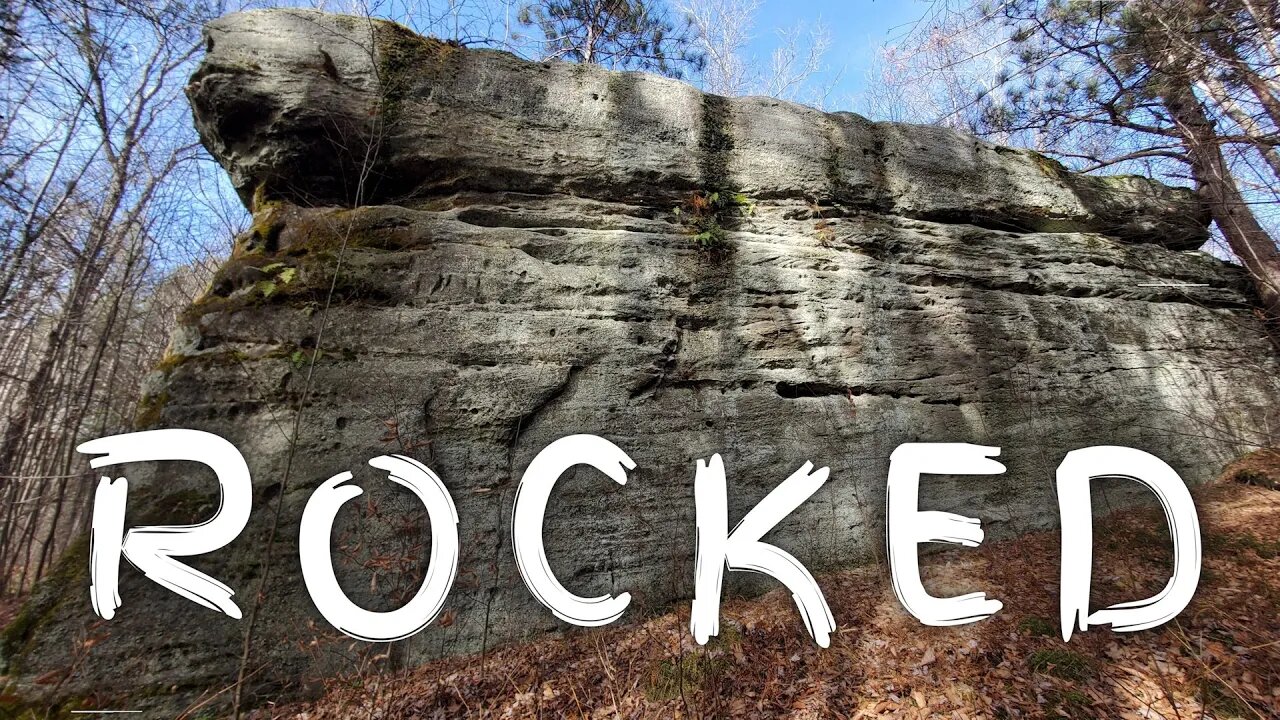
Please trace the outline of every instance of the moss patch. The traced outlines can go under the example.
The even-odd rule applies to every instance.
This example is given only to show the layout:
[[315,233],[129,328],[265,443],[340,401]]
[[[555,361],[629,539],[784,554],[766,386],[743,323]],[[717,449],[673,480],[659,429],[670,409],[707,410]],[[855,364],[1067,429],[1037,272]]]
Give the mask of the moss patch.
[[227,313],[274,303],[316,308],[332,295],[333,305],[365,300],[380,300],[384,298],[382,287],[370,273],[353,267],[349,260],[340,266],[337,253],[322,252],[308,255],[304,258],[288,257],[278,260],[273,256],[254,256],[229,260],[215,275],[214,285],[210,292],[187,308],[179,317],[180,323],[195,326],[204,315],[216,312]]
[[1231,462],[1220,476],[1221,480],[1276,490],[1280,490],[1280,449],[1272,448],[1264,448],[1247,454]]
[[[239,237],[231,257],[215,273],[205,294],[180,314],[179,323],[194,327],[205,314],[232,311],[273,303],[319,307],[333,289],[334,303],[380,299],[384,296],[375,271],[361,271],[352,250],[400,250],[422,242],[406,218],[378,207],[342,208],[306,210],[278,202],[269,202],[256,213],[250,230]],[[345,259],[335,281],[334,274],[340,256]],[[179,358],[173,358],[174,365],[184,362]]]
[[1045,618],[1037,616],[1030,616],[1020,621],[1018,627],[1020,631],[1036,636],[1053,637],[1056,633],[1056,627],[1052,622]]
[[1091,718],[1096,715],[1092,710],[1092,702],[1086,693],[1074,689],[1065,690],[1050,690],[1045,693],[1045,709],[1049,718]]
[[841,168],[841,147],[834,136],[840,131],[833,125],[826,138],[826,154],[824,158],[824,173],[829,187],[829,191],[834,199],[844,195],[847,187]]
[[1280,539],[1274,539],[1264,540],[1248,532],[1243,531],[1229,534],[1206,531],[1202,533],[1204,545],[1207,550],[1237,554],[1250,551],[1263,560],[1270,560],[1280,556]]
[[218,494],[207,488],[203,490],[191,488],[171,492],[154,501],[140,493],[134,499],[135,505],[146,508],[138,517],[134,524],[156,525],[163,524],[194,524],[208,519],[214,514],[218,506]]
[[382,96],[381,119],[385,126],[394,126],[403,116],[403,104],[416,82],[421,79],[423,71],[440,65],[456,57],[460,46],[432,38],[424,37],[397,23],[379,20],[374,23],[374,40],[377,53],[377,67]]
[[652,666],[645,689],[645,694],[648,699],[655,702],[666,702],[698,691],[707,680],[723,673],[728,663],[725,659],[706,652],[697,652],[683,655],[678,659],[663,660]]
[[1045,176],[1053,180],[1063,180],[1069,177],[1071,173],[1063,164],[1056,160],[1033,150],[1027,150],[1029,156]]
[[703,649],[676,658],[659,661],[650,667],[644,691],[650,701],[665,702],[696,692],[710,679],[722,675],[729,666],[729,661],[724,652],[742,643],[742,634],[731,625],[721,627],[719,635],[713,636]]
[[1251,468],[1244,468],[1237,471],[1232,475],[1231,480],[1240,484],[1251,485],[1266,488],[1272,490],[1280,490],[1280,480],[1273,478],[1266,473],[1260,470]]
[[702,188],[689,195],[675,213],[678,219],[685,223],[696,245],[702,250],[718,252],[728,248],[728,231],[732,230],[738,219],[754,213],[754,206],[746,196],[736,190],[729,171],[730,160],[735,144],[732,134],[730,101],[724,97],[708,94],[703,96],[699,142],[699,169]]
[[29,654],[39,631],[58,615],[58,611],[68,603],[83,597],[82,589],[88,586],[88,565],[90,538],[89,533],[84,533],[74,540],[66,549],[49,574],[36,585],[29,599],[12,622],[0,632],[0,671],[11,675],[22,671],[25,657]]
[[726,192],[731,188],[728,168],[730,156],[734,148],[734,141],[731,133],[730,114],[730,106],[727,98],[709,94],[703,96],[699,148],[699,166],[702,183],[709,193]]
[[1261,717],[1232,691],[1221,683],[1211,680],[1203,680],[1198,688],[1197,699],[1220,720],[1242,720],[1248,718]]
[[161,392],[155,394],[145,395],[139,402],[134,418],[134,429],[141,430],[156,426],[162,418],[164,409],[171,398],[167,392]]
[[258,252],[274,253],[278,248],[279,235],[285,226],[284,210],[279,203],[271,202],[259,202],[255,193],[254,212],[248,236],[244,242],[238,243],[234,251],[243,254]]
[[1093,674],[1093,667],[1091,661],[1085,656],[1075,652],[1063,649],[1045,649],[1034,652],[1028,659],[1028,664],[1032,671],[1045,673],[1065,680],[1076,681],[1083,681],[1089,679]]

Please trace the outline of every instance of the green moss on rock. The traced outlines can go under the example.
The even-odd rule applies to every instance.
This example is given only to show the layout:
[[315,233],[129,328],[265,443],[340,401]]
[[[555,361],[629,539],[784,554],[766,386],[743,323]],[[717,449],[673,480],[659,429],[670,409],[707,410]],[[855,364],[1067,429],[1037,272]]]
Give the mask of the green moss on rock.
[[1027,150],[1029,156],[1046,177],[1052,180],[1059,181],[1066,179],[1071,175],[1070,171],[1060,162],[1041,153],[1031,150]]
[[29,598],[17,615],[0,633],[0,671],[12,675],[22,671],[26,658],[40,630],[56,617],[60,609],[84,595],[89,583],[88,572],[90,536],[87,532],[74,540],[63,553],[51,572],[35,586]]
[[140,430],[150,428],[158,425],[163,415],[163,411],[170,399],[169,393],[163,391],[158,393],[146,395],[140,400],[134,418],[134,428]]
[[[229,313],[252,307],[274,304],[311,306],[321,304],[332,296],[333,303],[380,300],[384,292],[375,272],[365,270],[355,259],[358,251],[382,251],[403,249],[417,242],[414,235],[400,223],[389,223],[376,207],[305,210],[285,205],[269,209],[270,220],[256,220],[259,229],[246,234],[244,244],[253,244],[254,251],[239,249],[215,273],[207,293],[179,315],[180,323],[193,327],[208,313]],[[262,242],[261,232],[268,233],[269,242]]]
[[409,95],[413,85],[424,77],[423,71],[438,66],[456,56],[459,46],[433,38],[424,37],[395,22],[380,20],[375,22],[374,33],[378,77],[381,88],[381,118],[384,126],[394,126],[403,116],[403,103]]
[[709,193],[730,191],[731,187],[729,175],[729,160],[735,145],[732,135],[730,120],[730,105],[727,98],[709,94],[703,96],[699,146],[699,168],[703,185]]
[[262,205],[256,204],[247,242],[238,244],[236,248],[242,248],[245,253],[260,252],[274,252],[278,246],[279,236],[285,225],[283,210],[278,203],[266,203]]

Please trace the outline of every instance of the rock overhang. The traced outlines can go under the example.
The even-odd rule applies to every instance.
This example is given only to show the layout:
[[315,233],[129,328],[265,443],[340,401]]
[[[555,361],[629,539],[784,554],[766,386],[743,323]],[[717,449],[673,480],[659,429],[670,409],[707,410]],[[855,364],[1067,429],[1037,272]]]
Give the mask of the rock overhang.
[[[576,592],[632,591],[645,608],[686,602],[692,557],[692,459],[724,455],[733,517],[743,513],[805,460],[832,467],[827,484],[771,537],[814,571],[870,560],[881,550],[886,458],[903,441],[967,441],[999,446],[1012,473],[995,479],[932,478],[921,496],[938,508],[977,516],[995,537],[1053,524],[1052,468],[1067,450],[1094,444],[1125,444],[1157,454],[1193,483],[1205,481],[1263,428],[1276,426],[1278,368],[1238,268],[1190,250],[1205,238],[1207,218],[1191,193],[1138,178],[1096,178],[1069,173],[1049,159],[935,128],[882,123],[763,98],[718,99],[673,80],[453,47],[376,20],[282,10],[234,14],[210,24],[208,55],[188,88],[201,138],[232,178],[255,219],[206,293],[179,319],[170,354],[148,381],[139,426],[197,428],[225,436],[242,449],[254,475],[256,514],[240,539],[197,565],[248,597],[261,575],[270,504],[282,499],[280,528],[254,652],[264,669],[250,681],[250,699],[306,692],[299,680],[333,674],[342,647],[321,633],[297,572],[297,524],[306,497],[324,479],[394,449],[429,465],[450,488],[467,533],[447,625],[435,625],[395,647],[398,664],[483,649],[562,626],[528,595],[505,553],[514,484],[535,453],[557,437],[581,431],[606,436],[637,460],[636,475],[621,489],[587,473],[564,479],[544,536],[553,566]],[[122,574],[122,606],[94,662],[62,692],[112,687],[145,707],[181,707],[186,698],[235,679],[244,627],[201,610],[128,570]],[[34,628],[14,640],[11,671],[34,678],[64,662],[71,639],[94,619],[80,573],[54,578],[32,601]],[[170,467],[130,469],[131,505],[152,522],[175,522],[173,507],[210,494],[207,479]],[[367,567],[341,571],[354,600],[377,608]],[[394,528],[416,511],[411,502],[381,496]],[[301,412],[294,465],[286,432]],[[729,576],[729,592],[768,588]],[[708,251],[695,241],[704,232],[723,244]],[[395,542],[386,529],[370,541]]]
[[731,190],[759,200],[790,198],[898,215],[1022,231],[1099,233],[1123,240],[1194,250],[1207,238],[1208,214],[1192,191],[1136,177],[1082,176],[1035,152],[1002,147],[943,128],[873,122],[849,112],[827,113],[770,98],[720,98],[671,79],[561,62],[533,63],[500,51],[478,51],[419,36],[391,22],[297,10],[234,13],[209,24],[207,54],[188,91],[205,146],[227,168],[245,202],[278,196],[313,205],[394,203],[464,191],[564,193],[582,197],[666,205],[693,191]]

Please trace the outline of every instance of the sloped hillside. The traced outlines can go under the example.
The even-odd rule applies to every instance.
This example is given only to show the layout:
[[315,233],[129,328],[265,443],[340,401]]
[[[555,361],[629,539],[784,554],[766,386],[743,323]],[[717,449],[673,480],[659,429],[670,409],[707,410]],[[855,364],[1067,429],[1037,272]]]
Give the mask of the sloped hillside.
[[[235,693],[244,708],[315,698],[321,681],[365,668],[431,666],[426,677],[456,677],[461,699],[574,712],[580,706],[723,712],[730,698],[755,705],[745,672],[769,673],[761,647],[783,648],[790,671],[756,687],[773,704],[871,696],[877,649],[861,647],[898,617],[874,571],[829,577],[827,593],[846,630],[837,649],[816,654],[791,611],[749,604],[780,624],[747,621],[704,663],[678,653],[679,617],[535,648],[564,660],[564,694],[543,697],[539,676],[511,657],[492,667],[487,653],[564,627],[525,587],[511,548],[512,508],[525,470],[556,439],[583,432],[609,439],[636,463],[624,488],[586,470],[564,474],[543,520],[547,557],[567,587],[584,596],[632,592],[628,622],[684,604],[692,595],[696,460],[720,453],[726,465],[729,517],[740,517],[807,461],[830,469],[829,479],[768,536],[816,574],[873,563],[883,544],[886,476],[892,451],[905,442],[966,442],[999,447],[1006,474],[931,482],[924,503],[981,518],[992,541],[1054,527],[1053,468],[1071,449],[1120,444],[1156,455],[1197,486],[1280,424],[1280,361],[1252,309],[1251,286],[1240,268],[1198,251],[1210,221],[1195,193],[1143,178],[1081,176],[1040,155],[937,128],[871,120],[762,98],[719,98],[670,79],[456,47],[381,20],[284,9],[230,14],[208,25],[204,58],[186,90],[201,138],[254,215],[205,293],[181,313],[168,353],[145,383],[137,429],[191,428],[220,435],[242,452],[252,476],[252,514],[233,542],[192,562],[234,590],[245,620],[205,609],[126,566],[120,575],[121,612],[102,623],[85,592],[89,538],[75,542],[0,643],[0,662],[24,694],[55,687],[60,704],[115,701],[165,718],[229,684],[203,711],[227,715]],[[353,646],[316,612],[301,571],[300,523],[315,489],[346,470],[367,494],[345,506],[332,528],[334,573],[351,601],[375,611],[399,606],[425,571],[423,504],[366,462],[393,452],[429,465],[455,502],[460,556],[441,622],[387,649]],[[129,468],[129,525],[203,522],[219,507],[212,480],[176,462]],[[1010,572],[956,564],[956,585],[1003,591],[1011,607],[958,644],[937,640],[930,668],[966,666],[939,654],[972,638],[984,649],[1005,624],[1056,613],[1015,597],[1018,579],[1049,588],[1056,562],[1004,564],[1022,548],[958,554],[955,563],[992,562]],[[773,587],[766,578],[732,576],[725,596],[757,596]],[[486,652],[478,687],[467,687],[472,660],[428,664]],[[1012,651],[975,667],[1018,669],[1027,658]],[[1138,495],[1132,482],[1108,501],[1121,508]]]
[[[987,621],[958,628],[927,628],[907,616],[894,599],[883,564],[820,578],[840,628],[827,651],[810,642],[785,591],[725,605],[722,638],[701,650],[689,638],[687,611],[661,615],[635,627],[574,632],[540,642],[429,664],[403,674],[379,675],[374,657],[367,672],[334,678],[328,696],[314,704],[259,711],[257,717],[402,719],[467,716],[514,717],[690,717],[1197,718],[1271,718],[1280,714],[1280,538],[1280,451],[1261,451],[1230,467],[1219,482],[1197,490],[1205,550],[1201,586],[1191,605],[1175,621],[1155,630],[1120,635],[1099,627],[1062,643],[1057,626],[1057,533],[1038,533],[972,550],[940,555],[925,566],[926,585],[937,595],[982,589],[1005,601],[1005,610]],[[1150,509],[1117,513],[1096,526],[1094,605],[1144,597],[1163,587],[1170,557],[1162,516]]]

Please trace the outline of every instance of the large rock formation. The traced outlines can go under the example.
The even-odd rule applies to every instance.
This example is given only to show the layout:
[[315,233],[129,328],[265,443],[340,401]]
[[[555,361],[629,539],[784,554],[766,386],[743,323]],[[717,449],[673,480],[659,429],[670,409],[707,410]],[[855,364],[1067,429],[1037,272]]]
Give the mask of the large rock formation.
[[[903,441],[962,441],[1001,446],[1006,475],[927,480],[924,504],[981,518],[992,536],[1054,523],[1053,468],[1071,448],[1120,443],[1160,455],[1192,483],[1203,481],[1275,423],[1277,365],[1235,267],[1193,250],[1206,238],[1206,217],[1189,192],[1134,178],[1079,177],[1044,157],[934,128],[875,122],[762,98],[722,99],[666,79],[565,63],[540,64],[424,39],[392,24],[299,10],[231,14],[208,27],[208,54],[188,89],[202,138],[256,214],[208,292],[183,315],[168,358],[149,384],[139,419],[142,426],[208,429],[235,442],[253,469],[256,508],[248,530],[229,547],[192,563],[231,585],[246,611],[270,561],[246,685],[250,701],[308,691],[309,683],[380,652],[339,640],[311,605],[298,570],[296,539],[302,507],[321,480],[351,469],[366,492],[335,531],[335,557],[354,600],[387,609],[414,591],[423,558],[421,509],[364,462],[388,451],[415,455],[443,477],[459,509],[462,567],[442,620],[393,648],[378,667],[473,651],[563,626],[526,591],[512,563],[508,526],[515,485],[534,454],[570,433],[597,433],[620,445],[639,465],[623,488],[590,471],[567,474],[554,493],[544,533],[553,569],[578,594],[633,593],[629,618],[691,598],[694,459],[722,453],[729,477],[733,521],[806,460],[831,467],[831,480],[769,537],[816,571],[875,557],[881,546],[887,455]],[[88,630],[96,644],[60,693],[132,696],[132,707],[173,706],[234,681],[246,625],[178,598],[125,567],[118,617]],[[11,672],[30,678],[74,661],[73,640],[91,621],[82,545],[32,601],[5,643]],[[173,465],[131,469],[130,522],[199,522],[217,503],[207,474]],[[731,574],[729,592],[771,586]]]

